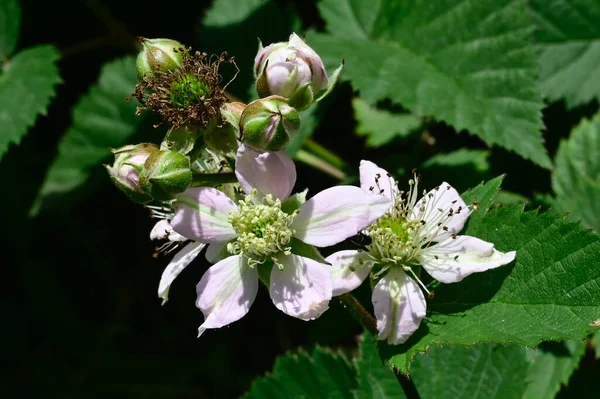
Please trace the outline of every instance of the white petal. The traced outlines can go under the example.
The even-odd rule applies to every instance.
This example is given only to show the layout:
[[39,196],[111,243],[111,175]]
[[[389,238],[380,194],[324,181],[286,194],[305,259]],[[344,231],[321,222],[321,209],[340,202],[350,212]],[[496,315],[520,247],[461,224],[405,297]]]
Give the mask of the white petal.
[[362,189],[352,186],[337,186],[325,190],[317,194],[302,205],[298,215],[290,227],[296,230],[295,236],[306,243],[320,247],[330,246],[338,243],[349,237],[353,236],[364,229],[370,224],[384,214],[391,202],[383,196],[376,196],[365,193]]
[[152,229],[150,235],[150,240],[163,240],[161,239],[172,241],[185,241],[188,239],[175,232],[169,221],[165,219],[158,221]]
[[[413,210],[413,217],[426,223],[422,231],[421,236],[427,236],[430,241],[440,242],[461,231],[470,213],[464,201],[455,189],[444,181],[441,185],[432,190],[417,202]],[[447,230],[442,229],[445,226]],[[451,212],[452,216],[448,216]]]
[[171,222],[171,224],[176,232],[190,239],[201,242],[208,243],[214,243],[225,242],[237,236],[228,220],[229,212],[233,210],[237,210],[235,203],[224,193],[216,189],[208,187],[198,187],[196,188],[191,188],[177,198],[175,215]]
[[282,271],[275,264],[270,275],[270,295],[273,302],[278,309],[291,316],[304,320],[311,320],[318,317],[328,309],[328,303],[332,296],[332,280],[326,265],[317,262],[311,259],[291,254],[287,256],[282,256],[279,260],[284,267]]
[[169,290],[172,283],[177,276],[194,260],[204,247],[206,244],[195,242],[191,242],[186,245],[175,255],[162,274],[159,285],[158,292],[158,296],[163,299],[163,305],[167,302]]
[[294,163],[285,152],[260,152],[242,143],[238,150],[236,164],[236,176],[245,193],[249,194],[253,188],[257,189],[261,195],[271,194],[275,197],[283,201],[290,195],[294,186],[296,179],[296,171]]
[[372,299],[380,339],[386,339],[391,344],[398,344],[406,342],[411,335],[417,330],[426,313],[426,302],[419,285],[402,270],[393,266],[389,271],[376,285],[373,290]]
[[391,201],[393,201],[398,193],[396,182],[386,170],[377,166],[375,163],[365,160],[361,160],[359,169],[360,173],[360,180],[361,188],[366,192],[379,195],[382,195],[386,197]]
[[227,243],[217,243],[213,244],[210,244],[207,249],[205,253],[205,257],[209,262],[215,264],[217,261],[222,259],[218,259],[218,256],[225,247],[226,247]]
[[516,253],[515,251],[504,253],[496,250],[493,244],[471,236],[457,236],[456,240],[451,238],[432,246],[422,251],[420,258],[420,262],[427,272],[435,279],[444,283],[451,283],[460,281],[470,274],[495,268],[509,263],[514,260]]
[[343,250],[335,253],[327,257],[326,261],[332,265],[328,267],[332,278],[333,288],[332,295],[337,296],[349,292],[359,287],[369,274],[374,262],[367,252],[352,250]]
[[220,328],[240,319],[248,312],[256,296],[258,288],[258,275],[255,268],[250,268],[241,256],[232,256],[219,262],[208,269],[203,276],[197,286],[197,295],[196,306],[202,311],[205,317],[204,323],[199,328],[199,337],[206,329],[215,328]]

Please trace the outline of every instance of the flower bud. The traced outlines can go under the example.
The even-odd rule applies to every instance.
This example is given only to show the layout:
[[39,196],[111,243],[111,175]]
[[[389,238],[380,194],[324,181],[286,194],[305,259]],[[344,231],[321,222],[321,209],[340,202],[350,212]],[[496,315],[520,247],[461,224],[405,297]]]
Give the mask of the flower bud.
[[159,72],[166,72],[178,68],[182,61],[185,48],[182,44],[174,40],[168,39],[153,39],[141,38],[141,42],[143,47],[141,52],[138,54],[136,67],[139,80],[147,73]]
[[297,110],[289,105],[283,97],[277,96],[271,96],[265,98],[253,101],[244,110],[240,119],[240,129],[241,141],[259,149],[267,151],[279,151],[285,149],[290,140],[300,128],[300,116]]
[[290,37],[289,42],[274,43],[264,48],[260,48],[255,60],[254,70],[256,78],[256,87],[258,94],[261,98],[273,95],[281,96],[287,99],[290,105],[300,110],[306,109],[315,101],[321,98],[318,94],[323,93],[335,82],[337,75],[331,77],[335,79],[330,86],[324,65],[319,55],[294,33]]
[[148,193],[154,198],[159,200],[166,201],[174,198],[174,196],[183,192],[191,185],[192,179],[192,173],[190,167],[190,161],[186,156],[178,152],[172,151],[157,151],[150,156],[146,162],[143,170],[140,174],[139,182],[142,189]]
[[233,102],[231,103],[226,103],[220,108],[221,116],[221,124],[205,129],[203,137],[205,145],[212,150],[219,151],[234,158],[239,145],[238,141],[239,135],[239,124],[241,115],[246,105],[240,102]]
[[113,183],[132,200],[139,203],[146,203],[152,200],[152,197],[141,188],[139,180],[140,174],[144,167],[145,161],[155,152],[159,149],[153,144],[147,143],[143,143],[138,145],[128,145],[112,151],[115,156],[115,160],[112,166],[105,165]]

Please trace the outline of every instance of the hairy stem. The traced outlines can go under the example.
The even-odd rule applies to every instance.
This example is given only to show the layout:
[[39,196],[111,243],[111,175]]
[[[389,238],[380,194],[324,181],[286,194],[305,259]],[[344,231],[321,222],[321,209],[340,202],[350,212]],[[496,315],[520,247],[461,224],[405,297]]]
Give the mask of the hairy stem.
[[[339,296],[339,299],[344,308],[348,310],[353,317],[366,329],[372,334],[376,336],[378,332],[375,318],[368,312],[352,294],[348,293]],[[407,376],[393,369],[397,379],[408,399],[419,399],[420,396],[413,381]]]
[[237,179],[235,173],[231,172],[229,173],[223,173],[201,174],[197,173],[193,174],[192,187],[203,187],[201,186],[212,187],[221,184],[229,183],[233,183],[237,182]]

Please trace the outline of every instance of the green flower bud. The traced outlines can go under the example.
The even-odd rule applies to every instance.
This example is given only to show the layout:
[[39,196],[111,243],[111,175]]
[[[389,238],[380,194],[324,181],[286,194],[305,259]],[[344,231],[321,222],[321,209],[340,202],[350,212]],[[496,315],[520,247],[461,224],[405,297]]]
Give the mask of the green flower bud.
[[180,43],[174,40],[168,39],[153,39],[141,38],[141,42],[143,47],[141,52],[138,54],[136,67],[139,80],[147,73],[162,72],[166,72],[172,70],[177,69],[183,60],[183,55],[186,51],[184,46]]
[[174,198],[175,195],[182,193],[190,187],[192,180],[192,175],[189,158],[180,153],[173,151],[157,151],[148,158],[140,175],[139,180],[141,188],[148,193],[154,198],[159,200],[166,201]]
[[131,200],[140,203],[146,203],[152,200],[152,196],[148,194],[141,188],[140,181],[140,175],[148,158],[153,154],[159,150],[154,144],[146,143],[136,145],[128,145],[112,151],[115,156],[115,160],[112,166],[105,165],[106,168],[115,186],[125,193]]
[[267,151],[279,151],[285,149],[291,139],[300,128],[300,116],[297,110],[289,105],[283,97],[277,96],[271,96],[254,101],[245,108],[240,119],[240,127],[241,141],[247,143],[255,148]]

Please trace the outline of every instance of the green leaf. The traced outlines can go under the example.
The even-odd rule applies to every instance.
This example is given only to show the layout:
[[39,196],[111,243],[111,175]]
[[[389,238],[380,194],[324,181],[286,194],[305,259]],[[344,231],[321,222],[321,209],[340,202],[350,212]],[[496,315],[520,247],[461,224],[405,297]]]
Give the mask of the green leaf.
[[489,151],[483,150],[472,150],[463,148],[449,153],[443,153],[437,154],[423,163],[422,167],[427,168],[435,166],[446,167],[453,167],[467,165],[472,165],[473,169],[478,172],[487,172],[490,167],[488,159],[489,155]]
[[[198,32],[199,44],[202,51],[220,54],[225,49],[230,56],[234,56],[237,64],[241,70],[235,81],[228,86],[228,91],[232,92],[244,100],[249,100],[247,94],[254,83],[252,70],[258,47],[258,37],[265,46],[273,42],[287,41],[291,32],[301,30],[300,22],[292,7],[283,8],[273,0],[215,0],[202,19],[202,24]],[[236,71],[231,67],[228,73],[224,68],[222,72],[226,83]]]
[[341,355],[322,348],[316,347],[310,355],[302,351],[295,354],[288,354],[277,359],[272,373],[256,380],[252,384],[251,391],[242,397],[246,399],[297,399],[301,398],[322,399],[352,399],[351,391],[355,386],[355,379],[354,372],[346,359]]
[[535,39],[539,52],[539,61],[541,68],[541,89],[545,96],[552,100],[565,99],[568,107],[573,107],[590,101],[594,98],[600,100],[600,88],[597,83],[600,77],[600,4],[597,0],[531,0],[531,15],[536,26]]
[[414,381],[422,398],[483,399],[499,398],[497,399],[521,398],[525,390],[527,373],[529,364],[526,358],[525,349],[516,345],[503,346],[496,344],[484,343],[468,348],[457,346],[433,347],[425,354],[416,355],[413,365],[411,377]]
[[365,333],[361,337],[359,349],[359,356],[354,362],[358,375],[358,387],[354,394],[354,399],[400,399],[406,397],[393,371],[384,365],[378,355],[374,339],[370,334]]
[[596,359],[600,359],[600,331],[593,336],[593,341],[595,345],[595,355]]
[[[494,202],[495,196],[497,195],[504,177],[505,176],[499,176],[485,183],[482,183],[474,188],[462,194],[461,195],[466,204],[471,204],[477,201],[477,208],[474,208],[468,220],[468,229],[466,229],[472,233],[469,235],[474,235],[474,230],[470,227],[480,223],[483,218]],[[462,234],[466,234],[464,231]]]
[[470,220],[468,227],[462,234],[475,236],[492,243],[501,251],[517,250],[516,261],[496,269],[470,276],[460,283],[443,285],[436,288],[435,297],[427,306],[430,319],[424,321],[419,329],[405,345],[392,346],[380,344],[381,354],[391,365],[406,373],[415,353],[424,351],[432,345],[449,344],[469,345],[486,341],[534,346],[543,340],[583,339],[589,334],[598,330],[592,324],[600,314],[600,270],[597,266],[600,261],[600,241],[598,235],[581,229],[578,223],[565,223],[564,216],[548,212],[540,214],[536,211],[523,213],[520,206],[492,209],[480,219]]
[[[433,184],[438,184],[442,181],[446,180],[452,182],[454,187],[458,189],[472,187],[479,184],[483,181],[493,177],[490,172],[489,155],[489,151],[485,150],[474,150],[462,148],[452,152],[446,153],[438,153],[424,162],[419,169],[420,172],[427,182],[436,182]],[[460,187],[456,186],[458,183]]]
[[0,4],[0,62],[5,61],[10,56],[17,46],[21,15],[21,9],[18,0],[3,0]]
[[307,40],[323,57],[326,64],[334,64],[344,57],[346,62],[342,77],[348,79],[366,101],[374,105],[379,100],[387,98],[406,107],[417,116],[430,116],[450,124],[458,130],[466,130],[479,136],[489,144],[496,144],[513,151],[545,168],[550,168],[551,164],[543,145],[540,131],[542,127],[541,114],[543,103],[536,82],[538,68],[533,48],[529,42],[532,26],[527,17],[526,0],[451,0],[437,1],[417,0],[409,2],[386,0],[370,3],[363,0],[323,0],[318,4],[329,34],[309,33]]
[[17,144],[35,122],[38,115],[45,112],[55,94],[55,85],[59,83],[61,79],[57,68],[55,64],[59,57],[57,50],[52,46],[36,46],[22,51],[3,64],[3,72],[0,76],[0,122],[2,129],[0,136],[0,157],[7,151],[11,143]]
[[518,204],[524,204],[531,201],[528,198],[520,194],[504,190],[497,193],[495,197],[495,202],[506,205],[511,204],[517,205]]
[[543,343],[535,350],[527,350],[528,357],[531,363],[528,373],[528,379],[529,383],[523,397],[525,399],[542,399],[555,397],[562,385],[567,383],[570,377],[578,367],[581,359],[585,353],[585,343],[580,341],[570,341],[566,342],[551,342]]
[[561,142],[556,157],[556,166],[552,178],[552,186],[556,196],[554,203],[559,210],[572,212],[574,218],[582,218],[584,226],[600,229],[600,186],[600,113],[590,120],[584,120],[573,130],[569,139]]
[[366,102],[357,96],[352,102],[357,123],[356,129],[358,134],[367,138],[366,142],[367,146],[374,147],[382,146],[388,143],[397,137],[405,137],[421,125],[421,121],[413,115],[407,114],[399,114],[384,110],[380,110],[371,106]]
[[134,57],[127,57],[110,62],[102,68],[98,82],[82,97],[73,110],[73,123],[59,142],[58,155],[48,170],[47,175],[30,213],[35,215],[45,202],[67,194],[85,184],[94,168],[101,169],[101,163],[110,157],[110,147],[117,148],[127,143],[134,133],[143,118],[135,115],[137,103],[125,101],[134,90],[137,81]]

